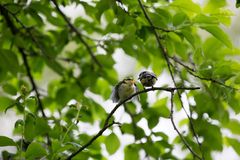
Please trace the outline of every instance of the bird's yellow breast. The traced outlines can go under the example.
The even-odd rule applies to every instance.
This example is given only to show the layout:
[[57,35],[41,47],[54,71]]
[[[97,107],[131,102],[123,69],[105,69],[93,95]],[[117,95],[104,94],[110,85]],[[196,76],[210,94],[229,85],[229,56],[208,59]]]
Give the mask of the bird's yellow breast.
[[133,84],[125,84],[125,83],[121,85],[118,90],[120,100],[121,100],[125,99],[131,95],[135,92],[135,88]]

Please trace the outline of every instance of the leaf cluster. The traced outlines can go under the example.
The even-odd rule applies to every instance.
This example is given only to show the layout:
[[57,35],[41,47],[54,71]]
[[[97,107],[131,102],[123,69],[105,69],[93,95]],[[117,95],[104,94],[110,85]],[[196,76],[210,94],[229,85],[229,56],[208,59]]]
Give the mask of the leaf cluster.
[[[228,35],[223,28],[230,26],[232,13],[226,8],[227,2],[223,0],[209,0],[202,6],[190,0],[161,1],[153,0],[99,0],[86,1],[72,0],[34,0],[30,1],[22,0],[5,0],[0,2],[0,112],[5,113],[12,110],[23,117],[14,123],[13,135],[21,135],[17,141],[5,136],[0,136],[0,146],[14,146],[18,149],[16,153],[2,152],[3,159],[18,159],[22,158],[31,159],[69,159],[74,153],[78,154],[73,159],[105,159],[123,149],[124,159],[129,160],[142,159],[146,157],[154,159],[181,159],[172,151],[178,146],[184,151],[188,151],[184,159],[197,159],[196,155],[189,151],[188,146],[203,159],[209,160],[214,159],[211,154],[216,151],[221,152],[227,146],[232,147],[239,156],[240,141],[236,138],[240,134],[239,121],[231,116],[240,112],[239,97],[240,79],[239,49],[234,46]],[[112,89],[119,79],[115,67],[117,60],[113,57],[120,48],[128,56],[135,58],[139,70],[143,68],[151,68],[156,75],[166,72],[172,79],[174,87],[191,86],[200,86],[202,90],[194,91],[177,90],[172,98],[161,93],[164,91],[156,91],[156,102],[150,103],[147,92],[140,93],[140,104],[128,103],[123,107],[130,120],[126,122],[117,122],[114,116],[109,117],[108,108],[101,103],[108,100]],[[170,121],[170,116],[183,111],[186,113],[177,126],[180,135],[171,140],[171,136],[159,129],[162,121]],[[84,126],[100,128],[99,134],[94,138],[95,132],[90,133],[84,130]],[[74,11],[79,9],[82,14],[74,18],[65,11],[69,7]],[[123,140],[125,136],[131,136],[134,140],[126,145]],[[146,121],[146,129],[139,125],[141,121]],[[224,134],[224,130],[229,131],[231,136]],[[174,131],[174,126],[168,126],[169,130]],[[183,103],[182,96],[186,96],[186,102]],[[91,142],[85,149],[81,147]],[[183,107],[188,104],[187,112]],[[111,123],[105,125],[106,119]],[[238,0],[235,7],[239,7]],[[80,148],[84,151],[78,153]]]

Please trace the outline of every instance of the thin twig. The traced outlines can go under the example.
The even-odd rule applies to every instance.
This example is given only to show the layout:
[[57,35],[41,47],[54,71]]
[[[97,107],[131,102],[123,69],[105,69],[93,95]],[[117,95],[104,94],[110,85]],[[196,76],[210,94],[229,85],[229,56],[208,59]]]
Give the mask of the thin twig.
[[[5,8],[4,8],[8,13],[12,15],[12,16],[16,21],[18,23],[23,27],[21,28],[24,28],[29,35],[32,40],[36,45],[41,52],[41,54],[32,54],[34,55],[24,54],[27,56],[39,56],[41,55],[46,58],[52,60],[54,59],[63,61],[67,62],[71,62],[79,65],[79,62],[75,60],[70,58],[60,57],[52,57],[47,54],[45,49],[44,48],[32,34],[30,28],[26,27],[14,14]],[[77,85],[82,89],[84,89],[83,87],[77,78],[74,77],[74,81],[75,80]]]
[[[177,87],[177,84],[175,80],[173,72],[171,68],[171,64],[169,60],[167,51],[166,50],[161,42],[159,37],[160,37],[154,26],[153,22],[152,21],[148,15],[146,10],[145,10],[144,6],[141,1],[142,0],[138,0],[138,2],[143,12],[145,17],[150,25],[154,34],[160,50],[163,56],[164,57],[167,64],[168,69],[170,73],[170,75],[175,87]],[[196,133],[194,128],[193,123],[185,108],[181,99],[181,94],[177,89],[177,93],[181,106],[190,122],[190,127],[197,142],[199,147],[200,151],[202,151],[201,146],[201,144],[199,142],[198,137]],[[204,157],[201,158],[204,159]],[[202,154],[203,156],[203,153]]]
[[155,29],[165,32],[176,32],[176,30],[169,29],[161,28],[163,27],[154,26],[154,30]]
[[[133,128],[133,133],[135,141],[136,144],[137,130],[136,132],[137,126],[137,124],[134,118],[135,115],[131,113],[131,112],[128,108],[125,102],[124,107],[125,110],[127,114],[128,113],[132,121],[131,124]],[[145,150],[145,158],[144,159],[148,158],[149,160],[149,156],[147,152]],[[140,143],[143,147],[144,144],[141,140],[140,138]],[[146,134],[145,136],[147,137]],[[148,137],[147,140],[149,139]]]
[[215,83],[219,85],[223,86],[227,88],[236,90],[240,90],[240,89],[236,88],[233,87],[225,84],[217,80],[212,78],[202,77],[196,74],[195,75],[196,70],[188,66],[182,62],[182,61],[175,57],[170,57],[171,59],[182,66],[186,69],[188,73],[197,78],[205,81],[209,81],[213,83]]
[[176,57],[175,56],[171,57],[169,55],[170,60],[171,59],[182,66],[188,70],[192,71],[193,72],[197,71],[196,70],[183,63],[183,62]]
[[177,128],[173,118],[173,111],[174,113],[173,108],[173,101],[174,91],[172,91],[171,94],[171,109],[170,116],[171,122],[175,131],[176,131],[179,136],[184,144],[192,154],[196,157],[201,160],[202,158],[196,153],[192,150],[190,146],[180,132]]
[[93,137],[91,137],[93,138],[84,145],[76,152],[75,152],[68,157],[67,156],[67,160],[70,160],[75,156],[86,148],[90,145],[99,137],[103,134],[103,132],[114,124],[119,124],[117,123],[113,122],[105,126]]
[[190,71],[188,71],[188,73],[195,77],[205,81],[209,81],[213,83],[215,83],[230,89],[235,90],[240,90],[239,88],[236,88],[226,85],[223,83],[212,78],[210,78],[202,77]]
[[[45,112],[44,113],[44,108],[42,102],[40,98],[40,94],[39,94],[37,86],[31,73],[31,70],[28,62],[27,57],[23,48],[17,47],[22,57],[23,62],[27,73],[27,75],[29,79],[32,86],[32,88],[35,92],[38,102],[38,107],[40,110],[42,114],[42,115],[45,119],[47,118]],[[19,32],[18,30],[13,23],[10,18],[8,14],[8,12],[5,8],[0,5],[0,10],[2,14],[5,19],[7,24],[11,31],[13,35],[15,35]],[[47,137],[48,145],[51,146],[51,141],[47,133]]]
[[172,92],[176,90],[197,90],[201,88],[199,87],[180,87],[176,88],[168,87],[170,88],[156,87],[152,87],[154,88],[150,88],[139,91],[133,94],[127,98],[117,104],[108,115],[104,123],[104,125],[102,129],[91,139],[84,145],[75,152],[73,153],[68,157],[67,156],[67,160],[69,160],[71,159],[82,151],[90,145],[99,137],[100,137],[105,130],[113,124],[111,123],[109,124],[110,119],[119,107],[125,103],[129,100],[133,98],[133,97],[143,93],[146,93],[150,91],[160,90],[163,91]]
[[76,35],[77,35],[79,39],[83,44],[86,48],[92,59],[101,69],[102,67],[102,66],[100,62],[98,61],[93,52],[91,49],[91,48],[85,40],[83,39],[82,34],[70,21],[68,17],[65,15],[59,7],[56,1],[57,0],[51,0],[53,3],[56,9],[63,18],[70,28],[72,32],[76,33]]

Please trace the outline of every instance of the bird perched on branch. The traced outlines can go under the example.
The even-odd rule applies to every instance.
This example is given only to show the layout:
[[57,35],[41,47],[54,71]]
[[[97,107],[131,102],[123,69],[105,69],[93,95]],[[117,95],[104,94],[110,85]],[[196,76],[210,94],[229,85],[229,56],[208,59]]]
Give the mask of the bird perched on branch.
[[134,80],[131,78],[127,78],[123,80],[118,83],[114,88],[111,95],[111,98],[114,103],[116,103],[120,101],[122,101],[138,91],[137,84],[136,86],[135,80]]
[[153,73],[148,71],[144,71],[139,74],[139,78],[138,78],[144,87],[154,87],[152,86],[156,83],[157,79],[156,75]]

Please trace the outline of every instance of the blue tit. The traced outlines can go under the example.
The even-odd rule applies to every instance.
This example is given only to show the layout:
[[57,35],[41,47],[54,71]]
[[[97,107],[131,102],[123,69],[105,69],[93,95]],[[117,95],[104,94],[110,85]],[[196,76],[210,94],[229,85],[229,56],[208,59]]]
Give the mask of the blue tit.
[[137,92],[138,90],[137,86],[134,80],[130,78],[127,78],[123,80],[118,83],[114,88],[111,95],[111,98],[114,103],[116,103],[120,101],[122,101],[127,98],[131,95]]
[[157,79],[156,75],[153,73],[148,71],[144,71],[139,74],[139,78],[138,78],[144,87],[154,87],[152,86],[156,83]]

